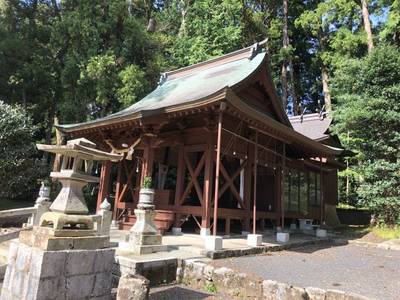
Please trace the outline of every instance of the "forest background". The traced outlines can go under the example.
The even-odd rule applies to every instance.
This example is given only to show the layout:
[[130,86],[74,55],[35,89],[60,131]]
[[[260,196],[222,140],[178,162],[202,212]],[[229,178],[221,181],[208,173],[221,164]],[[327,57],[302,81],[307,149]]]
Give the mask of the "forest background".
[[379,221],[392,225],[400,222],[400,0],[257,0],[253,1],[239,0],[43,0],[0,0],[0,202],[6,206],[33,201],[36,196],[39,181],[48,174],[50,159],[35,150],[34,142],[56,143],[54,124],[80,122],[104,116],[131,105],[156,87],[161,72],[178,68],[224,54],[253,44],[268,38],[266,46],[271,59],[272,75],[283,104],[289,115],[314,112],[324,110],[333,115],[335,124],[332,130],[340,137],[344,147],[354,152],[354,156],[343,160],[349,167],[340,174],[340,201],[347,205],[371,209],[378,217]]

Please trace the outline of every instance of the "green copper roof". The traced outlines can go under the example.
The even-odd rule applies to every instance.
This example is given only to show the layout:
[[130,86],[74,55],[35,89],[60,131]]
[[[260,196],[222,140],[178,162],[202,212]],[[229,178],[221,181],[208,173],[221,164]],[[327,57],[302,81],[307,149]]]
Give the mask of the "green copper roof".
[[227,87],[232,87],[248,77],[263,63],[266,53],[262,51],[257,53],[251,47],[237,51],[237,53],[248,53],[248,55],[241,55],[228,59],[224,63],[224,56],[214,60],[196,65],[173,72],[167,73],[162,76],[159,84],[156,89],[141,100],[129,107],[119,112],[110,115],[106,117],[84,123],[59,126],[61,130],[66,131],[78,130],[85,127],[99,125],[105,123],[113,123],[113,120],[117,121],[121,118],[132,117],[137,113],[144,115],[160,114],[167,108],[193,103],[217,92]]

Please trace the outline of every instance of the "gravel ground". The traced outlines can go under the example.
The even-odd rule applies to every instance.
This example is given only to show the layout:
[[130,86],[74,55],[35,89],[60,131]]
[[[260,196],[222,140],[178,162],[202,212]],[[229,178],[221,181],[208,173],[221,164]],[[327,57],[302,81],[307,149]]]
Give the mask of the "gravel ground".
[[386,299],[400,299],[400,251],[395,251],[380,249],[373,247],[366,247],[351,244],[343,246],[337,246],[326,248],[318,248],[318,246],[311,246],[263,255],[216,260],[213,264],[217,266],[223,266],[259,276],[265,279],[269,279],[290,284],[295,286],[304,287],[312,286],[327,289],[334,289],[353,292],[369,297],[381,300]]

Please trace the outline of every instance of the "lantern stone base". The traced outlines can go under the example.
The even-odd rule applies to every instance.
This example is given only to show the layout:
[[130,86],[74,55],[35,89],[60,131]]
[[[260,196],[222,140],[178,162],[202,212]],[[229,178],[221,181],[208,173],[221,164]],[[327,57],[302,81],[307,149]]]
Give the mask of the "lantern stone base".
[[105,249],[87,250],[72,250],[48,251],[27,245],[21,241],[10,243],[7,271],[4,278],[0,300],[44,299],[111,299],[111,275],[114,262],[114,250],[109,248]]
[[167,251],[167,246],[162,244],[162,236],[158,232],[153,220],[154,220],[155,213],[153,205],[149,205],[144,209],[135,209],[136,221],[134,225],[131,229],[128,237],[128,241],[119,243],[119,249],[123,251],[128,251],[134,254],[147,254],[162,251]]
[[31,247],[35,247],[44,250],[53,251],[73,249],[76,250],[80,249],[83,250],[90,250],[106,248],[110,246],[110,238],[108,235],[100,236],[85,236],[81,237],[67,236],[54,236],[54,231],[52,228],[38,227],[34,227],[33,230],[21,231],[19,237],[19,241]]

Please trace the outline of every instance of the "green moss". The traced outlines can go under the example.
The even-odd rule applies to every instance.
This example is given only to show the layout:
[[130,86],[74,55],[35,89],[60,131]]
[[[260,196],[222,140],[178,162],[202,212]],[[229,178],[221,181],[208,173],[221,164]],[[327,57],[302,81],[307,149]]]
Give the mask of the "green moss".
[[204,290],[210,293],[215,293],[217,292],[217,288],[215,284],[212,282],[208,283],[205,283],[204,286]]
[[390,228],[391,227],[376,227],[372,228],[372,232],[376,235],[382,238],[387,239],[400,239],[400,227],[398,226]]

